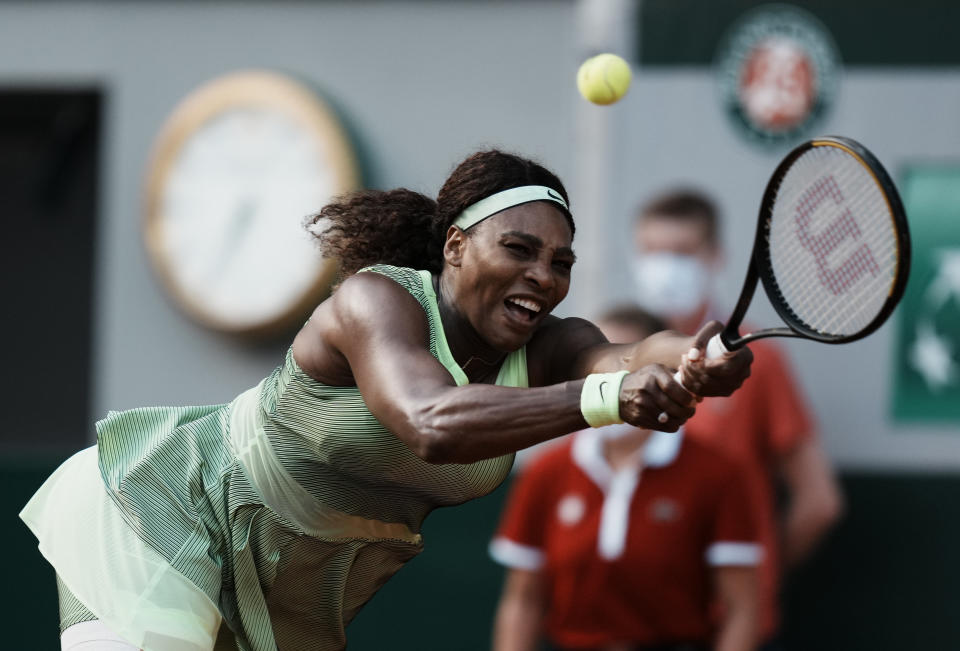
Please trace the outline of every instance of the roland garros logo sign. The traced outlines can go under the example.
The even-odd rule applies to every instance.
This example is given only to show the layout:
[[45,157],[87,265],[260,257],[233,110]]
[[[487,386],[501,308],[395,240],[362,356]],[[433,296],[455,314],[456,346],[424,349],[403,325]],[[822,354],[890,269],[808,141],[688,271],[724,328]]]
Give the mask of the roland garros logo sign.
[[789,5],[764,5],[744,15],[730,30],[721,43],[716,59],[716,64],[724,109],[748,137],[759,142],[773,144],[795,139],[807,133],[830,107],[836,93],[839,63],[839,56],[830,34],[818,20],[807,12]]

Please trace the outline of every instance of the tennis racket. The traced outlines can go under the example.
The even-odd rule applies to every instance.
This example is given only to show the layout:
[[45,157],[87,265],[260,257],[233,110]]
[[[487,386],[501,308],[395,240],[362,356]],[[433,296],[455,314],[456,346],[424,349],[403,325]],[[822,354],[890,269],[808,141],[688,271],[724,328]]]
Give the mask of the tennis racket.
[[[865,337],[880,327],[892,312],[905,291],[909,271],[911,247],[906,215],[894,184],[878,160],[863,145],[845,137],[820,137],[801,144],[787,155],[774,172],[763,195],[752,255],[740,297],[723,331],[710,340],[705,354],[712,359],[762,337],[798,337],[833,344],[846,343]],[[759,280],[785,327],[774,327],[741,334],[740,327]]]

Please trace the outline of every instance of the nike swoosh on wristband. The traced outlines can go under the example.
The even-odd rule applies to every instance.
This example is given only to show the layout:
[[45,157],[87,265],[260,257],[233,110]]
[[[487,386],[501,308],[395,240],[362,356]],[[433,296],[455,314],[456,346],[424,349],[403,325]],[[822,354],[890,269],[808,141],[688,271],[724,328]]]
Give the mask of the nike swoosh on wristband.
[[603,390],[604,385],[608,384],[610,383],[606,381],[602,381],[598,386],[598,391],[599,389],[601,401],[605,401]]

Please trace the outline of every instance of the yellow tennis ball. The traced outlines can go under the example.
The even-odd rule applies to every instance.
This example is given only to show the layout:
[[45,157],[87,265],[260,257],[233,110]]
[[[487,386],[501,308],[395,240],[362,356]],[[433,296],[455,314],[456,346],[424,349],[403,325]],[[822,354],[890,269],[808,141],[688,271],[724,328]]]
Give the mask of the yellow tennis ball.
[[627,62],[622,58],[614,54],[604,53],[587,59],[579,68],[577,76],[577,84],[580,94],[590,102],[601,105],[608,105],[616,102],[626,94],[631,81],[631,71]]

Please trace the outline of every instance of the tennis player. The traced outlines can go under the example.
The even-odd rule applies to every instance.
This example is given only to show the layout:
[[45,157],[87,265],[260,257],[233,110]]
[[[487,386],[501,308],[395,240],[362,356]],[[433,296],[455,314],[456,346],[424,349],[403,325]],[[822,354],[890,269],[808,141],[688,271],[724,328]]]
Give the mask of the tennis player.
[[[552,443],[523,470],[513,485],[490,554],[508,569],[494,627],[494,651],[531,651],[544,647],[559,651],[754,651],[756,644],[758,612],[757,570],[762,553],[741,467],[713,447],[676,433],[656,432],[623,424],[579,431],[561,443]],[[627,306],[607,312],[597,323],[611,342],[635,341],[664,327],[656,318],[637,308]]]
[[98,444],[73,456],[52,475],[21,513],[59,577],[63,648],[97,648],[96,639],[151,651],[204,651],[215,647],[254,651],[343,649],[347,624],[393,573],[422,550],[421,523],[433,508],[461,503],[492,491],[509,473],[514,451],[577,429],[620,422],[674,431],[693,414],[690,393],[672,379],[671,370],[680,366],[686,386],[697,396],[731,394],[748,375],[752,355],[745,350],[706,362],[701,349],[720,324],[711,324],[692,337],[663,332],[634,345],[614,346],[588,321],[550,316],[567,292],[573,263],[574,224],[565,189],[555,175],[534,162],[497,150],[470,155],[447,179],[436,201],[405,189],[351,193],[323,208],[311,222],[325,255],[339,257],[345,279],[332,296],[317,307],[275,372],[228,404],[203,407],[154,407],[109,414],[97,424]]

